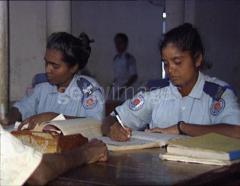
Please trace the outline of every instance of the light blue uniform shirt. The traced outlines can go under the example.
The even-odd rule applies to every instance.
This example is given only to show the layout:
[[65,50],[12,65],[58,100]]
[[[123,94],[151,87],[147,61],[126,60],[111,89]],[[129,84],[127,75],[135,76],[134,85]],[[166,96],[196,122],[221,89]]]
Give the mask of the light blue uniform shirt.
[[[125,125],[135,130],[144,129],[148,123],[150,128],[156,127],[165,128],[175,124],[181,121],[185,121],[186,123],[207,125],[208,124],[228,123],[229,124],[240,124],[240,111],[237,99],[232,90],[225,87],[229,87],[226,83],[215,78],[209,77],[199,72],[199,74],[197,82],[188,96],[182,97],[177,88],[170,81],[168,86],[151,91],[138,93],[132,100],[128,100],[122,105],[117,107],[116,110]],[[218,100],[213,99],[218,93],[220,96]],[[222,87],[225,91],[220,95]]]
[[105,103],[103,90],[95,80],[89,77],[80,75],[75,75],[67,88],[64,93],[58,92],[56,86],[46,82],[41,83],[35,86],[31,95],[26,96],[22,99],[14,104],[14,107],[18,108],[22,116],[23,120],[29,117],[40,113],[47,112],[53,112],[69,116],[86,117],[90,117],[101,120],[103,118],[104,114]]
[[126,52],[120,55],[121,54],[119,54],[114,57],[113,65],[114,77],[115,81],[114,83],[115,85],[120,87],[125,85],[129,79],[132,75],[137,75],[137,72],[136,61],[135,57],[130,54]]

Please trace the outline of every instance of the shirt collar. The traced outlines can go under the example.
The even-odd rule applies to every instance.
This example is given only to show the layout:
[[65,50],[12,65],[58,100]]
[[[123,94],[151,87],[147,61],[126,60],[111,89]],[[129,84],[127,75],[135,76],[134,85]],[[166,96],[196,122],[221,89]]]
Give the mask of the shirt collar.
[[66,89],[64,93],[66,94],[64,95],[67,95],[71,97],[73,87],[77,87],[74,85],[76,84],[77,74],[75,74],[70,83]]
[[189,95],[187,96],[199,99],[201,98],[203,92],[204,82],[205,82],[204,79],[204,75],[200,72],[199,71],[198,79]]
[[[72,86],[73,88],[76,81],[76,78],[77,74],[75,74],[71,81],[66,89],[62,94],[69,95],[67,96],[71,96],[71,92]],[[49,84],[52,86],[50,92],[51,93],[56,94],[57,93],[61,93],[57,91],[57,86],[55,85]]]
[[[200,99],[202,95],[203,91],[204,84],[205,80],[204,79],[204,75],[200,72],[199,72],[197,81],[196,82],[192,90],[189,94],[188,96],[194,98]],[[179,89],[170,82],[170,88],[174,96],[175,95],[177,97],[182,97],[179,91],[177,90]]]

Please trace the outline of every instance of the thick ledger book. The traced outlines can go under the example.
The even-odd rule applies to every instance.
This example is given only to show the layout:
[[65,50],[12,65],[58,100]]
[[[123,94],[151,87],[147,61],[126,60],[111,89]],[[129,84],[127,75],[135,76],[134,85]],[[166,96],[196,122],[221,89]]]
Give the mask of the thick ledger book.
[[223,165],[228,165],[239,161],[240,157],[240,140],[222,135],[214,133],[211,133],[200,136],[184,139],[172,140],[167,147],[167,154],[160,154],[160,159],[179,161],[198,163],[208,164]]
[[34,149],[39,151],[43,153],[57,153],[62,152],[76,148],[88,142],[88,139],[84,137],[80,134],[68,135],[65,136],[61,134],[53,134],[44,132],[40,132],[30,131],[25,130],[23,131],[12,131],[11,133],[20,140],[21,140],[23,144],[33,147]]

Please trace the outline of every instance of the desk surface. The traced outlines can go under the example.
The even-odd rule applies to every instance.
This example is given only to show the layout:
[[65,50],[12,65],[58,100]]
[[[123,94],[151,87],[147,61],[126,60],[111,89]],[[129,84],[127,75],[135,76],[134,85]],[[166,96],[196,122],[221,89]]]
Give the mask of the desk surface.
[[110,152],[109,160],[106,162],[97,163],[78,168],[67,173],[52,182],[49,183],[49,185],[93,185],[170,185],[178,183],[183,181],[188,180],[208,171],[220,168],[219,166],[214,166],[198,164],[194,164],[160,160],[158,156],[161,150],[159,149],[146,149],[144,150],[131,151],[119,152]]

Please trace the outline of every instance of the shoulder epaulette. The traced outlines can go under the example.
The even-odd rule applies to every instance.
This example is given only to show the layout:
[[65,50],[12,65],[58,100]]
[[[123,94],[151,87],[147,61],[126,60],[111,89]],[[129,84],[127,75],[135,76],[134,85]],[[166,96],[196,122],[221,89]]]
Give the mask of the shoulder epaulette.
[[154,90],[159,88],[163,88],[169,86],[170,84],[169,79],[152,79],[154,80],[149,80],[146,84],[145,86],[147,90]]
[[96,89],[96,88],[90,81],[83,77],[79,77],[77,80],[77,84],[81,91],[84,96],[87,97],[91,95]]
[[225,91],[228,87],[226,86],[222,86],[218,84],[212,82],[206,81],[204,85],[203,91],[215,100],[217,100],[218,101],[221,97]]
[[34,87],[39,84],[43,83],[48,82],[47,76],[46,73],[40,73],[36,74],[33,78],[32,83],[32,87]]

